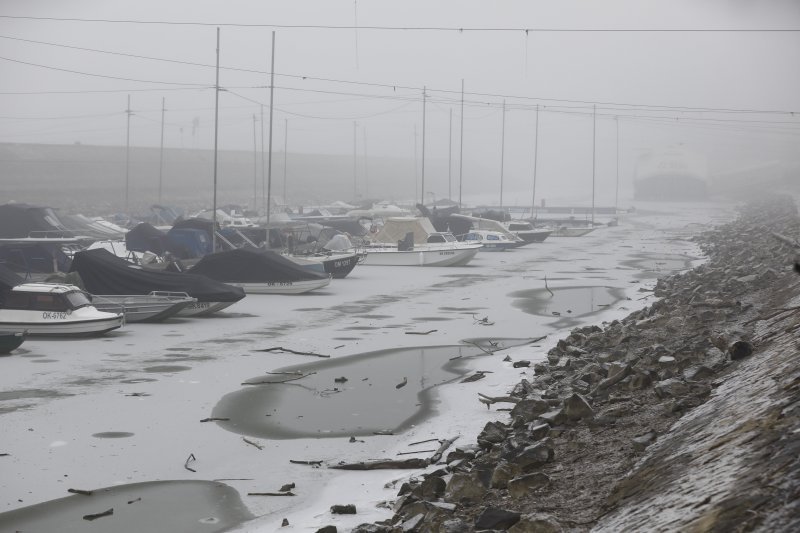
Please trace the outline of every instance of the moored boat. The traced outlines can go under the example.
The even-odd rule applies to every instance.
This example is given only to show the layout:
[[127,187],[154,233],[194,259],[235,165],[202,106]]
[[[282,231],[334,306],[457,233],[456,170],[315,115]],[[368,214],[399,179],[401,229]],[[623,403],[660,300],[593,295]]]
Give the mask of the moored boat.
[[0,354],[5,355],[18,348],[24,341],[26,336],[26,332],[22,331],[18,332],[0,333]]
[[479,243],[483,244],[483,251],[505,251],[515,248],[528,243],[523,240],[511,240],[504,234],[499,232],[487,230],[472,230],[463,236],[462,242]]
[[186,272],[190,274],[199,274],[214,280],[241,288],[248,294],[300,294],[327,286],[332,278],[330,274],[310,271],[271,251],[259,251],[243,249],[235,249],[206,255]]
[[184,292],[180,293],[163,291],[154,291],[146,295],[91,295],[92,304],[99,310],[113,312],[124,312],[126,322],[159,322],[177,315],[190,305],[197,303],[197,298],[191,297]]
[[522,220],[514,220],[502,223],[506,229],[517,237],[529,243],[537,243],[542,242],[552,233],[552,229],[542,228],[535,228],[530,222]]
[[110,313],[97,310],[83,291],[74,285],[39,283],[22,283],[3,292],[0,310],[0,331],[17,330],[27,330],[29,335],[70,336],[99,335],[118,328],[122,326],[124,318],[122,313]]
[[369,243],[364,249],[366,256],[363,260],[363,265],[402,266],[462,266],[468,264],[483,246],[479,243],[471,243],[459,242],[451,232],[437,232],[427,218],[407,217],[387,218],[385,225],[374,237],[374,242]]

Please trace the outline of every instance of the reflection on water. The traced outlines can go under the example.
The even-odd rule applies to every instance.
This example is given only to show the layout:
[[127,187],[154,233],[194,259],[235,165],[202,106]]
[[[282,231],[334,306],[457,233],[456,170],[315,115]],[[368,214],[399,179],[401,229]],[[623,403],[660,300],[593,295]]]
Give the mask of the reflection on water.
[[[466,373],[462,358],[485,354],[476,346],[440,346],[434,347],[393,349],[344,357],[280,369],[279,373],[253,378],[249,382],[271,382],[267,384],[252,385],[227,395],[215,407],[211,416],[231,420],[218,423],[226,429],[240,434],[264,438],[330,437],[372,434],[376,431],[400,431],[421,420],[432,411],[432,387],[452,381]],[[298,372],[306,376],[298,379]]]
[[684,255],[672,254],[646,253],[634,254],[632,259],[621,261],[620,264],[633,269],[642,271],[635,277],[642,279],[658,278],[667,276],[677,272],[691,268],[691,262],[697,258]]
[[549,291],[545,289],[536,289],[512,292],[510,296],[515,298],[513,305],[530,314],[545,316],[580,317],[604,310],[624,298],[624,289],[601,286],[581,286],[579,287],[565,287],[553,288]]
[[[173,533],[208,533],[224,531],[253,518],[242,502],[237,491],[222,483],[206,481],[161,481],[124,485],[94,490],[90,496],[75,495],[18,509],[0,514],[0,531],[27,531],[73,533],[95,532],[112,533],[168,532]],[[113,508],[113,514],[89,521],[82,517],[105,512]]]

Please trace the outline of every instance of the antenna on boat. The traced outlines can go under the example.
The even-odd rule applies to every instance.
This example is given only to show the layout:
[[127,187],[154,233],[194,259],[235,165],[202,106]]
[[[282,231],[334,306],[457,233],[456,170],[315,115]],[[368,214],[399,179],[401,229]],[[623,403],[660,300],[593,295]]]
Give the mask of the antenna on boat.
[[353,169],[354,177],[353,188],[353,199],[355,203],[357,200],[357,122],[353,120]]
[[216,236],[217,214],[217,182],[218,160],[218,121],[219,99],[220,86],[219,85],[219,64],[220,42],[220,30],[217,26],[216,66],[215,97],[214,148],[213,188],[212,217],[212,253],[216,252]]
[[287,184],[287,164],[288,142],[288,118],[285,118],[284,148],[283,188],[283,200],[286,208],[288,207]]
[[253,204],[253,208],[256,213],[258,208],[257,199],[257,175],[258,171],[257,154],[257,146],[256,123],[256,116],[257,115],[253,114],[253,130],[254,152],[254,191]]
[[448,160],[448,200],[452,200],[452,184],[451,186],[452,178],[451,180],[452,170],[452,107],[450,107],[449,112],[449,123]]
[[267,203],[266,208],[267,226],[270,222],[271,194],[272,155],[273,137],[273,108],[274,86],[275,43],[275,31],[272,31],[271,71],[270,78],[270,91],[269,136],[269,149],[267,174],[268,178],[267,183]]

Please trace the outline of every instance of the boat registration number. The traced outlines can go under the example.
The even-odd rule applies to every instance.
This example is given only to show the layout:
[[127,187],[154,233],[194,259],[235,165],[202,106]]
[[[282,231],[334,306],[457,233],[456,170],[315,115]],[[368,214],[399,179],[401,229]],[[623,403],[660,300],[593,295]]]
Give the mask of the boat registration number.
[[341,267],[349,266],[351,261],[352,260],[348,259],[346,260],[340,260],[334,261],[334,267],[338,268]]
[[441,256],[450,255],[455,255],[455,252],[451,251],[443,251],[439,252],[440,257]]
[[66,312],[56,312],[44,311],[42,314],[43,319],[63,320],[67,319],[68,315]]
[[206,309],[210,308],[211,303],[207,302],[197,302],[189,304],[188,308],[191,309]]

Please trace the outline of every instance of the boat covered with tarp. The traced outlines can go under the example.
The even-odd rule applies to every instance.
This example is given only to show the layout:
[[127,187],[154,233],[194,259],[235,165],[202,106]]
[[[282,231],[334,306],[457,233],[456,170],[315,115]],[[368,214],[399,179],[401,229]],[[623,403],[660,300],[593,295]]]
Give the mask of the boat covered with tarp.
[[104,249],[84,250],[74,255],[70,271],[79,273],[86,290],[94,295],[147,295],[154,291],[159,291],[185,293],[198,300],[184,308],[178,315],[182,316],[208,314],[221,310],[244,298],[245,294],[241,288],[229,285],[201,275],[163,271],[149,270],[118,257]]
[[306,269],[274,252],[264,250],[234,249],[205,256],[186,272],[190,274],[200,274],[215,280],[243,288],[245,292],[256,294],[299,294],[327,286],[330,282],[331,276]]

